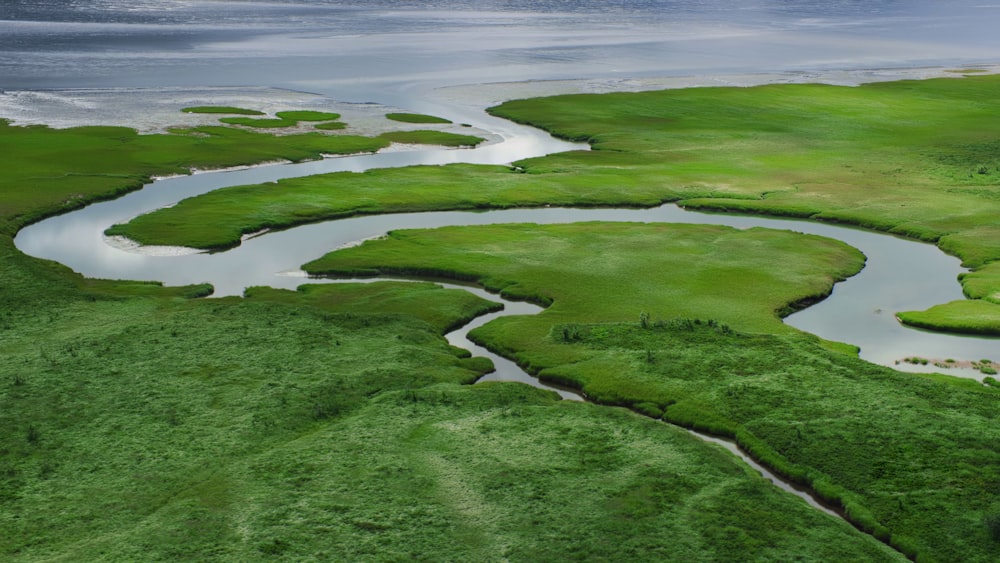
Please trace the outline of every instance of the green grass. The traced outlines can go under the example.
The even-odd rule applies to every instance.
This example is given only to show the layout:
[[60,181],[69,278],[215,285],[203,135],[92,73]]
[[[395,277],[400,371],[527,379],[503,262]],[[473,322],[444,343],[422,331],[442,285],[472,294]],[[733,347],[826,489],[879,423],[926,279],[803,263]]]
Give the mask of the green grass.
[[14,127],[0,119],[0,195],[0,233],[10,237],[21,227],[46,215],[79,208],[91,201],[113,197],[139,188],[153,176],[188,173],[192,167],[217,168],[281,159],[300,161],[321,158],[323,154],[345,154],[376,151],[388,145],[386,140],[355,136],[333,136],[317,133],[277,137],[263,133],[216,126],[175,129],[174,134],[140,135],[133,130],[119,127],[85,127],[55,130],[44,127]]
[[297,291],[281,290],[268,287],[251,287],[245,293],[245,297],[252,301],[262,301],[304,306],[324,311],[364,314],[374,311],[412,316],[430,324],[437,332],[444,333],[464,325],[479,315],[502,309],[502,304],[488,302],[463,290],[446,290],[432,283],[402,282],[393,282],[345,284],[309,284],[300,286]]
[[955,301],[935,306],[925,311],[910,311],[897,313],[898,318],[905,324],[919,328],[938,329],[945,329],[951,332],[968,334],[991,335],[1000,334],[1000,305],[984,301],[974,300]]
[[247,298],[191,299],[210,292],[207,286],[164,288],[154,283],[85,279],[57,263],[29,258],[15,249],[10,235],[21,225],[67,208],[66,194],[73,194],[72,207],[103,198],[152,174],[265,159],[313,146],[292,137],[277,139],[220,128],[192,130],[190,135],[138,137],[125,129],[97,128],[58,131],[0,126],[3,166],[0,245],[0,538],[0,558],[21,561],[63,560],[224,561],[283,560],[546,560],[572,558],[689,560],[900,560],[890,549],[774,488],[732,456],[671,427],[618,410],[556,401],[555,395],[515,383],[465,387],[490,365],[446,344],[440,332],[494,305],[463,292],[422,284],[387,283],[308,286],[294,292],[252,287]]
[[346,128],[347,124],[340,122],[325,122],[323,123],[318,123],[314,125],[314,129],[321,130],[341,130]]
[[306,110],[297,110],[295,111],[280,111],[275,114],[277,118],[294,121],[308,121],[312,122],[325,121],[331,121],[339,119],[341,115],[337,113]]
[[997,548],[983,523],[999,500],[1000,460],[991,444],[999,438],[995,391],[968,380],[900,373],[827,349],[821,341],[781,325],[775,314],[796,301],[827,292],[832,281],[859,269],[862,257],[844,245],[816,237],[762,229],[743,231],[710,226],[602,224],[509,225],[392,232],[389,237],[331,253],[305,267],[311,272],[366,274],[382,272],[432,275],[477,282],[510,297],[552,304],[540,315],[502,318],[473,331],[471,338],[512,358],[543,379],[579,388],[595,401],[624,406],[680,424],[735,438],[758,459],[843,508],[856,525],[921,560],[989,561]]
[[[150,175],[311,154],[319,135],[282,137],[221,127],[180,130],[174,135],[140,136],[121,128],[18,128],[0,127],[0,407],[0,554],[20,560],[488,559],[871,560],[895,555],[873,541],[779,493],[726,455],[660,423],[607,407],[555,403],[552,395],[511,384],[462,387],[488,366],[446,345],[439,332],[487,304],[426,285],[327,286],[292,292],[254,288],[246,299],[198,300],[207,287],[165,288],[146,283],[85,280],[60,265],[28,258],[14,249],[10,238],[25,223],[136,187]],[[517,359],[545,379],[579,386],[597,400],[734,437],[759,459],[844,506],[853,522],[919,560],[988,561],[995,559],[1000,480],[995,389],[952,377],[902,374],[861,361],[782,325],[777,318],[796,302],[827,293],[832,281],[857,271],[862,257],[841,243],[784,232],[698,226],[598,225],[508,226],[404,232],[326,257],[311,268],[425,273],[470,280],[552,306],[539,316],[506,318],[477,329],[472,337]],[[274,221],[307,208],[303,218],[436,207],[475,208],[554,203],[651,205],[664,200],[713,201],[754,211],[838,220],[938,241],[977,269],[962,280],[967,293],[990,298],[998,246],[992,233],[996,78],[978,77],[849,89],[817,86],[706,90],[518,102],[500,109],[538,120],[563,136],[590,140],[598,150],[525,161],[520,170],[465,165],[340,175],[303,182]],[[239,230],[256,204],[240,203],[228,222]],[[337,196],[301,204],[332,185]],[[259,187],[224,193],[230,204]],[[354,183],[373,189],[368,203],[359,199]]]
[[265,129],[274,128],[283,128],[294,127],[298,122],[292,119],[276,118],[256,118],[234,117],[219,118],[219,122],[230,125],[237,125],[254,128],[261,128]]
[[[791,311],[795,303],[812,301],[831,292],[834,282],[859,272],[865,260],[861,253],[846,244],[820,237],[760,228],[744,230],[712,225],[684,225],[593,222],[562,225],[515,224],[475,228],[449,227],[426,231],[392,231],[388,237],[332,253],[303,266],[311,274],[393,274],[440,275],[478,283],[509,298],[528,300],[551,307],[539,316],[549,323],[585,319],[600,321],[636,320],[642,311],[653,316],[709,316],[743,330],[783,333],[795,331],[781,322],[780,315]],[[525,343],[545,339],[546,332],[523,335]],[[530,248],[531,260],[523,255]],[[629,292],[616,291],[629,286]]]
[[[1000,260],[1000,233],[994,225],[1000,209],[1000,169],[995,132],[1000,126],[1000,76],[984,75],[958,78],[882,83],[853,87],[818,85],[775,85],[746,88],[701,88],[653,92],[565,96],[508,102],[489,110],[496,115],[543,128],[562,138],[589,142],[595,150],[566,153],[518,162],[516,171],[493,167],[448,167],[427,171],[383,171],[360,177],[333,175],[300,184],[307,222],[322,216],[411,210],[420,208],[451,209],[555,205],[653,206],[671,200],[693,209],[789,216],[845,223],[933,242],[978,271]],[[145,217],[132,236],[151,243],[180,244],[186,233],[169,234],[172,225],[202,225],[197,217],[211,212],[193,204],[157,212],[164,222]],[[262,193],[258,206],[245,208],[236,231],[251,232],[262,228],[261,216],[284,226],[295,222],[294,194],[272,189],[273,208]],[[342,195],[326,214],[311,202],[321,182]],[[199,244],[209,248],[233,244],[232,226],[215,233],[198,232]],[[975,294],[1000,293],[1000,282],[992,281]],[[377,192],[357,190],[350,184],[360,179]],[[278,219],[263,209],[287,208]],[[393,191],[397,181],[407,186]],[[214,198],[205,207],[218,205]]]
[[449,120],[431,115],[412,113],[389,113],[385,115],[387,119],[400,122],[422,124],[448,124],[453,123]]
[[263,112],[256,110],[242,108],[229,106],[195,106],[183,108],[181,111],[185,113],[212,114],[224,114],[247,115],[265,115]]
[[[655,172],[659,182],[677,191],[683,205],[699,209],[786,215],[847,223],[930,241],[947,240],[942,247],[977,266],[1000,259],[996,236],[982,236],[1000,209],[1000,169],[993,133],[998,126],[998,75],[871,84],[854,88],[818,85],[779,85],[750,88],[708,88],[632,94],[582,95],[509,102],[490,110],[497,115],[542,127],[561,137],[589,141],[598,150],[591,154],[572,154],[534,161],[526,167],[528,171],[575,174],[623,159],[630,173]],[[709,191],[708,196],[682,193],[691,190]]]
[[416,130],[414,131],[398,131],[383,133],[379,137],[396,143],[438,145],[452,147],[473,147],[486,140],[480,137],[439,131],[425,130]]

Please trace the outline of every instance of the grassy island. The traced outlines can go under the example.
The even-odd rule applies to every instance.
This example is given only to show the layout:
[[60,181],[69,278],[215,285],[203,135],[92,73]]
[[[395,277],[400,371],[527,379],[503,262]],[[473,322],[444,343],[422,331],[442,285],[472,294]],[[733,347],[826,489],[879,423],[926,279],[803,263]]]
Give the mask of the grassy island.
[[386,114],[386,118],[393,121],[417,124],[451,124],[453,121],[439,117],[430,115],[413,113],[405,113],[398,112]]

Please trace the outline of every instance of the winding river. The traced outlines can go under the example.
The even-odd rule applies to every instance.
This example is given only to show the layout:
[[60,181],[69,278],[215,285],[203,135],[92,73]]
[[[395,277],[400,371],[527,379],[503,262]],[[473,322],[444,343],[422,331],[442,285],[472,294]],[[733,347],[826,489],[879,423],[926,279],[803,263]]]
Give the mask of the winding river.
[[[862,359],[891,366],[900,358],[912,355],[962,359],[989,358],[996,349],[997,339],[945,335],[905,328],[894,319],[895,311],[926,308],[937,303],[963,298],[956,277],[963,271],[958,260],[927,244],[841,226],[792,220],[689,212],[671,204],[649,209],[584,209],[550,208],[470,212],[435,212],[369,216],[312,224],[246,239],[239,248],[220,253],[200,253],[168,248],[134,250],[105,238],[102,231],[110,225],[188,197],[224,187],[337,171],[360,171],[371,168],[462,162],[501,164],[532,156],[589,147],[556,140],[540,131],[487,117],[487,128],[503,140],[483,147],[459,150],[439,149],[385,152],[376,154],[332,158],[300,164],[279,164],[161,179],[117,200],[97,203],[70,214],[53,217],[23,229],[16,237],[16,246],[29,255],[58,261],[89,277],[158,280],[170,285],[212,282],[218,295],[240,295],[246,286],[263,285],[292,289],[306,281],[300,265],[329,251],[398,229],[519,222],[558,223],[585,221],[614,221],[724,224],[738,228],[765,227],[791,230],[839,239],[861,250],[868,259],[863,272],[837,285],[831,297],[785,319],[788,324],[831,340],[847,342],[860,346]],[[446,336],[450,343],[491,359],[497,369],[480,380],[518,381],[555,390],[565,399],[584,400],[572,390],[552,388],[525,373],[516,364],[467,340],[467,332],[501,315],[536,314],[542,309],[529,303],[504,301],[504,311],[484,315]],[[772,474],[730,442],[698,433],[699,438],[723,445],[779,487],[804,499],[814,508],[837,515],[808,494]],[[478,287],[456,286],[492,300],[500,299]],[[953,368],[952,374],[977,378],[978,372]],[[916,371],[922,367],[904,364],[897,366]],[[338,280],[308,280],[331,283]]]
[[[29,255],[58,261],[87,276],[96,278],[158,280],[170,286],[206,282],[214,284],[217,296],[240,295],[246,286],[264,285],[291,289],[304,282],[300,265],[334,249],[398,229],[521,222],[550,223],[601,221],[708,223],[744,228],[763,227],[791,230],[839,239],[861,250],[868,259],[863,272],[837,285],[831,297],[785,319],[787,324],[830,340],[859,345],[861,357],[869,361],[908,370],[941,371],[933,366],[896,365],[900,359],[911,356],[973,360],[994,357],[1000,343],[994,338],[957,336],[910,329],[897,323],[894,312],[925,309],[931,305],[964,298],[956,278],[963,270],[958,259],[945,254],[932,245],[847,227],[796,220],[689,212],[670,204],[650,209],[586,209],[544,208],[470,212],[434,212],[369,216],[312,224],[246,239],[239,248],[220,253],[194,253],[179,249],[130,249],[108,242],[102,232],[110,225],[189,197],[226,186],[275,181],[279,179],[338,171],[360,171],[372,168],[460,162],[500,164],[553,152],[587,149],[582,145],[557,140],[540,131],[481,115],[476,125],[494,133],[502,140],[476,149],[426,149],[332,158],[299,164],[279,164],[161,179],[117,200],[93,204],[81,210],[41,221],[18,232],[16,246]],[[954,368],[947,373],[967,377],[982,377],[975,370]]]

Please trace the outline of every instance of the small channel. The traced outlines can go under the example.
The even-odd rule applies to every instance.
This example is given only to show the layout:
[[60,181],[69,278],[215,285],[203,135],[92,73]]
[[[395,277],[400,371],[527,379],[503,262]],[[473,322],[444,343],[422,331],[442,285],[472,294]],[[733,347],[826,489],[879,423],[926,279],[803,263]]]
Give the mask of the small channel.
[[[478,378],[477,383],[491,381],[520,382],[531,386],[556,392],[562,399],[583,402],[588,400],[579,391],[546,383],[526,372],[514,362],[496,354],[468,339],[469,332],[499,317],[519,315],[533,315],[542,312],[545,308],[522,301],[511,301],[477,286],[448,283],[436,279],[431,281],[442,287],[467,291],[487,300],[500,302],[505,306],[502,310],[481,315],[464,325],[446,334],[445,339],[453,346],[468,350],[472,355],[489,358],[493,363],[495,370]],[[742,450],[732,441],[686,428],[686,431],[704,441],[718,445],[735,455],[777,487],[804,500],[812,507],[837,518],[844,518],[842,515],[819,501],[806,490],[779,477],[761,465]],[[414,281],[419,278],[376,277],[355,279],[347,278],[310,278],[313,283],[374,283],[384,281]]]

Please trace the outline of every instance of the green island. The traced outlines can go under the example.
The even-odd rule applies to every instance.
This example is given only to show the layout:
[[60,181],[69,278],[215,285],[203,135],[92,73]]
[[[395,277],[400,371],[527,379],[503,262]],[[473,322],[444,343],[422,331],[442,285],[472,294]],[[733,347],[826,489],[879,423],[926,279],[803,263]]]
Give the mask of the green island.
[[423,114],[395,112],[396,113],[388,113],[385,117],[390,120],[407,123],[424,124],[450,124],[453,122],[447,119],[435,116]]
[[[251,287],[242,298],[205,299],[211,287],[87,279],[58,264],[25,256],[12,243],[17,230],[33,222],[138,188],[155,175],[378,149],[388,140],[313,133],[283,136],[219,126],[175,129],[170,135],[138,135],[132,129],[16,127],[0,121],[0,352],[0,555],[16,560],[566,560],[653,560],[992,561],[1000,547],[1000,472],[997,388],[954,377],[903,373],[858,360],[848,346],[820,340],[781,324],[780,317],[822,295],[863,266],[861,253],[837,241],[769,229],[643,224],[506,225],[405,231],[328,254],[305,266],[312,273],[367,275],[389,273],[463,280],[549,307],[539,315],[499,318],[470,335],[546,380],[579,388],[598,405],[557,400],[556,394],[513,383],[471,384],[491,366],[446,343],[441,334],[496,305],[468,294],[427,283],[389,282],[307,285],[295,291]],[[331,175],[219,190],[113,228],[170,245],[192,234],[201,248],[233,246],[232,234],[364,213],[547,205],[655,205],[666,200],[703,208],[837,221],[934,242],[975,269],[961,280],[969,300],[933,309],[932,326],[945,318],[979,327],[998,316],[997,131],[1000,77],[976,77],[859,86],[791,85],[559,97],[507,102],[492,113],[590,143],[594,149],[533,159],[509,167],[458,165]],[[757,460],[840,509],[851,524],[824,514],[772,486],[735,457],[677,427],[693,428],[734,439]]]
[[396,143],[409,144],[419,144],[436,145],[452,147],[473,147],[486,140],[480,137],[471,135],[464,135],[447,132],[430,130],[413,130],[411,131],[394,131],[381,134],[380,137]]

